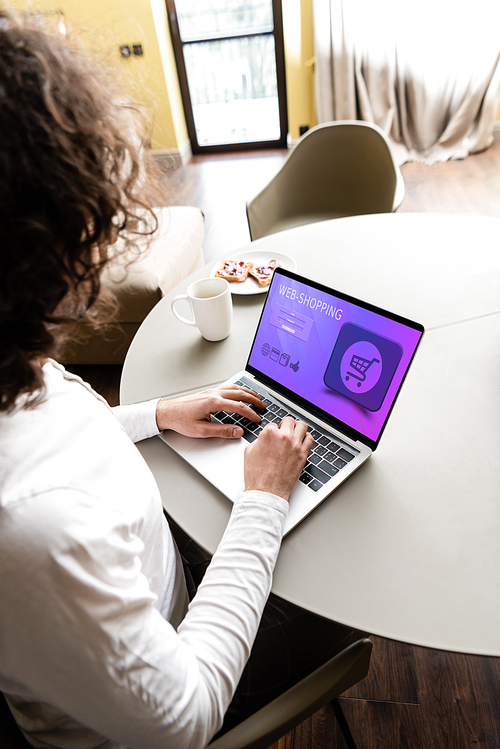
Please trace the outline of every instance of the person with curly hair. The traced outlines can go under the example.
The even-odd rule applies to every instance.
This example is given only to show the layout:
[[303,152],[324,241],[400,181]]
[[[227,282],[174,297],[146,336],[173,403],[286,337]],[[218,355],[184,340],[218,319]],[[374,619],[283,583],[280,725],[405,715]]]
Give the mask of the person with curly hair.
[[[290,419],[266,428],[245,453],[245,490],[236,502],[225,534],[211,562],[164,515],[158,487],[134,443],[170,428],[190,436],[241,438],[241,428],[211,423],[210,413],[227,409],[259,422],[260,397],[236,385],[179,399],[154,401],[113,409],[83,381],[55,362],[63,334],[84,315],[99,317],[100,279],[118,237],[127,251],[137,237],[153,233],[155,216],[142,196],[145,179],[144,141],[130,125],[134,112],[108,74],[62,39],[4,10],[0,12],[0,389],[0,686],[10,718],[14,717],[26,746],[80,749],[127,747],[131,749],[203,748],[227,718],[224,730],[261,705],[247,697],[255,687],[250,675],[245,694],[235,692],[254,642],[268,596],[289,500],[312,443],[306,424]],[[314,638],[345,644],[352,631],[338,627],[333,638],[318,624]],[[271,616],[307,621],[283,601]],[[316,665],[301,645],[302,664],[293,676],[295,681]],[[289,684],[276,666],[278,689]],[[260,678],[268,687],[270,662]],[[290,660],[285,646],[282,660]],[[259,699],[268,699],[265,687]]]

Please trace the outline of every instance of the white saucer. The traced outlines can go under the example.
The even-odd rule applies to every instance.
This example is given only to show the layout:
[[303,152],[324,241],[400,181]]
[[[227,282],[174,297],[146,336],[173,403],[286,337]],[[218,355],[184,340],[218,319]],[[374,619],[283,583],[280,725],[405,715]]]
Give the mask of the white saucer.
[[[270,260],[275,260],[283,268],[292,271],[296,271],[297,267],[296,261],[291,257],[283,253],[252,250],[228,255],[225,259],[230,260],[244,260],[252,263],[257,267],[269,264]],[[256,280],[249,275],[246,281],[242,282],[230,282],[231,293],[235,295],[251,295],[264,293],[268,291],[269,286],[263,287],[258,284]],[[212,267],[211,276],[214,276],[221,264],[221,259]]]

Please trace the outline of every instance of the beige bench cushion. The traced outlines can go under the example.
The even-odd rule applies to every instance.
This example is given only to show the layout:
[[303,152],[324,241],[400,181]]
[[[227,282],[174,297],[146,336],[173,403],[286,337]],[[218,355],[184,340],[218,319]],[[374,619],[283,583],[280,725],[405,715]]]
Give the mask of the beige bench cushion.
[[[119,255],[117,259],[105,269],[102,278],[102,284],[114,292],[120,303],[119,322],[141,322],[158,301],[182,280],[204,264],[202,248],[204,236],[204,220],[200,209],[189,207],[155,208],[159,224],[158,228],[144,254],[125,270],[126,263],[130,260],[130,254]],[[118,242],[111,252],[120,251],[120,246]],[[137,255],[132,253],[133,259]]]
[[[169,208],[154,208],[160,225],[149,243],[142,241],[146,248],[143,254],[126,269],[126,264],[130,257],[137,258],[137,252],[117,257],[103,272],[102,283],[113,291],[118,299],[120,308],[117,320],[118,327],[104,332],[90,330],[83,319],[81,324],[87,333],[85,342],[66,343],[60,359],[67,364],[118,364],[123,362],[127,350],[140,324],[159,300],[186,277],[203,265],[204,218],[199,208],[178,206]],[[110,251],[114,253],[121,248],[118,242]]]

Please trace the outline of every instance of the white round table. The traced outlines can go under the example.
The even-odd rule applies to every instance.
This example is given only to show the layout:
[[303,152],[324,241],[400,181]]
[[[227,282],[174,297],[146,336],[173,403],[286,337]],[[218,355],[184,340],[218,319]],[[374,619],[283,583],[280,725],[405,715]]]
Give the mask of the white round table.
[[[355,217],[308,225],[258,240],[247,248],[290,254],[298,262],[298,273],[425,324],[426,333],[379,446],[371,459],[284,539],[274,577],[273,592],[299,605],[338,622],[381,636],[424,646],[485,655],[500,654],[500,219],[480,216],[400,213]],[[197,330],[178,322],[169,309],[172,296],[183,292],[194,278],[209,275],[212,263],[183,282],[154,308],[135,337],[124,364],[120,402],[130,403],[158,396],[170,396],[215,385],[244,367],[262,305],[263,295],[233,297],[235,318],[231,336],[218,344],[204,341]],[[211,553],[217,548],[231,510],[232,504],[156,437],[138,444],[159,484],[166,509],[185,530]]]

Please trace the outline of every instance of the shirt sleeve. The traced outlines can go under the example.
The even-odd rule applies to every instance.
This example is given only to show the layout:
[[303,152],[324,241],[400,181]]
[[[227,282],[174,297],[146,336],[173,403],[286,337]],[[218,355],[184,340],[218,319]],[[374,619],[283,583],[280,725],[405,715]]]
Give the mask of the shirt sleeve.
[[[16,554],[6,556],[0,573],[13,581],[10,588],[5,605],[14,636],[4,668],[28,685],[39,700],[48,703],[104,737],[133,749],[202,749],[220,727],[248,657],[271,586],[272,574],[280,546],[288,503],[279,497],[256,491],[243,493],[237,500],[223,538],[197,594],[177,632],[161,616],[139,562],[142,542],[118,513],[96,508],[96,500],[78,491],[51,492],[37,501],[35,516],[26,502],[18,507],[17,533],[11,536],[22,551],[24,575],[20,576]],[[36,523],[35,543],[27,544],[26,527]],[[67,517],[68,504],[72,510],[70,527],[57,521]],[[16,618],[20,600],[24,603],[22,623]]]
[[135,442],[152,437],[159,434],[159,430],[156,421],[156,409],[159,398],[152,400],[130,405],[113,407],[112,411],[132,441]]

